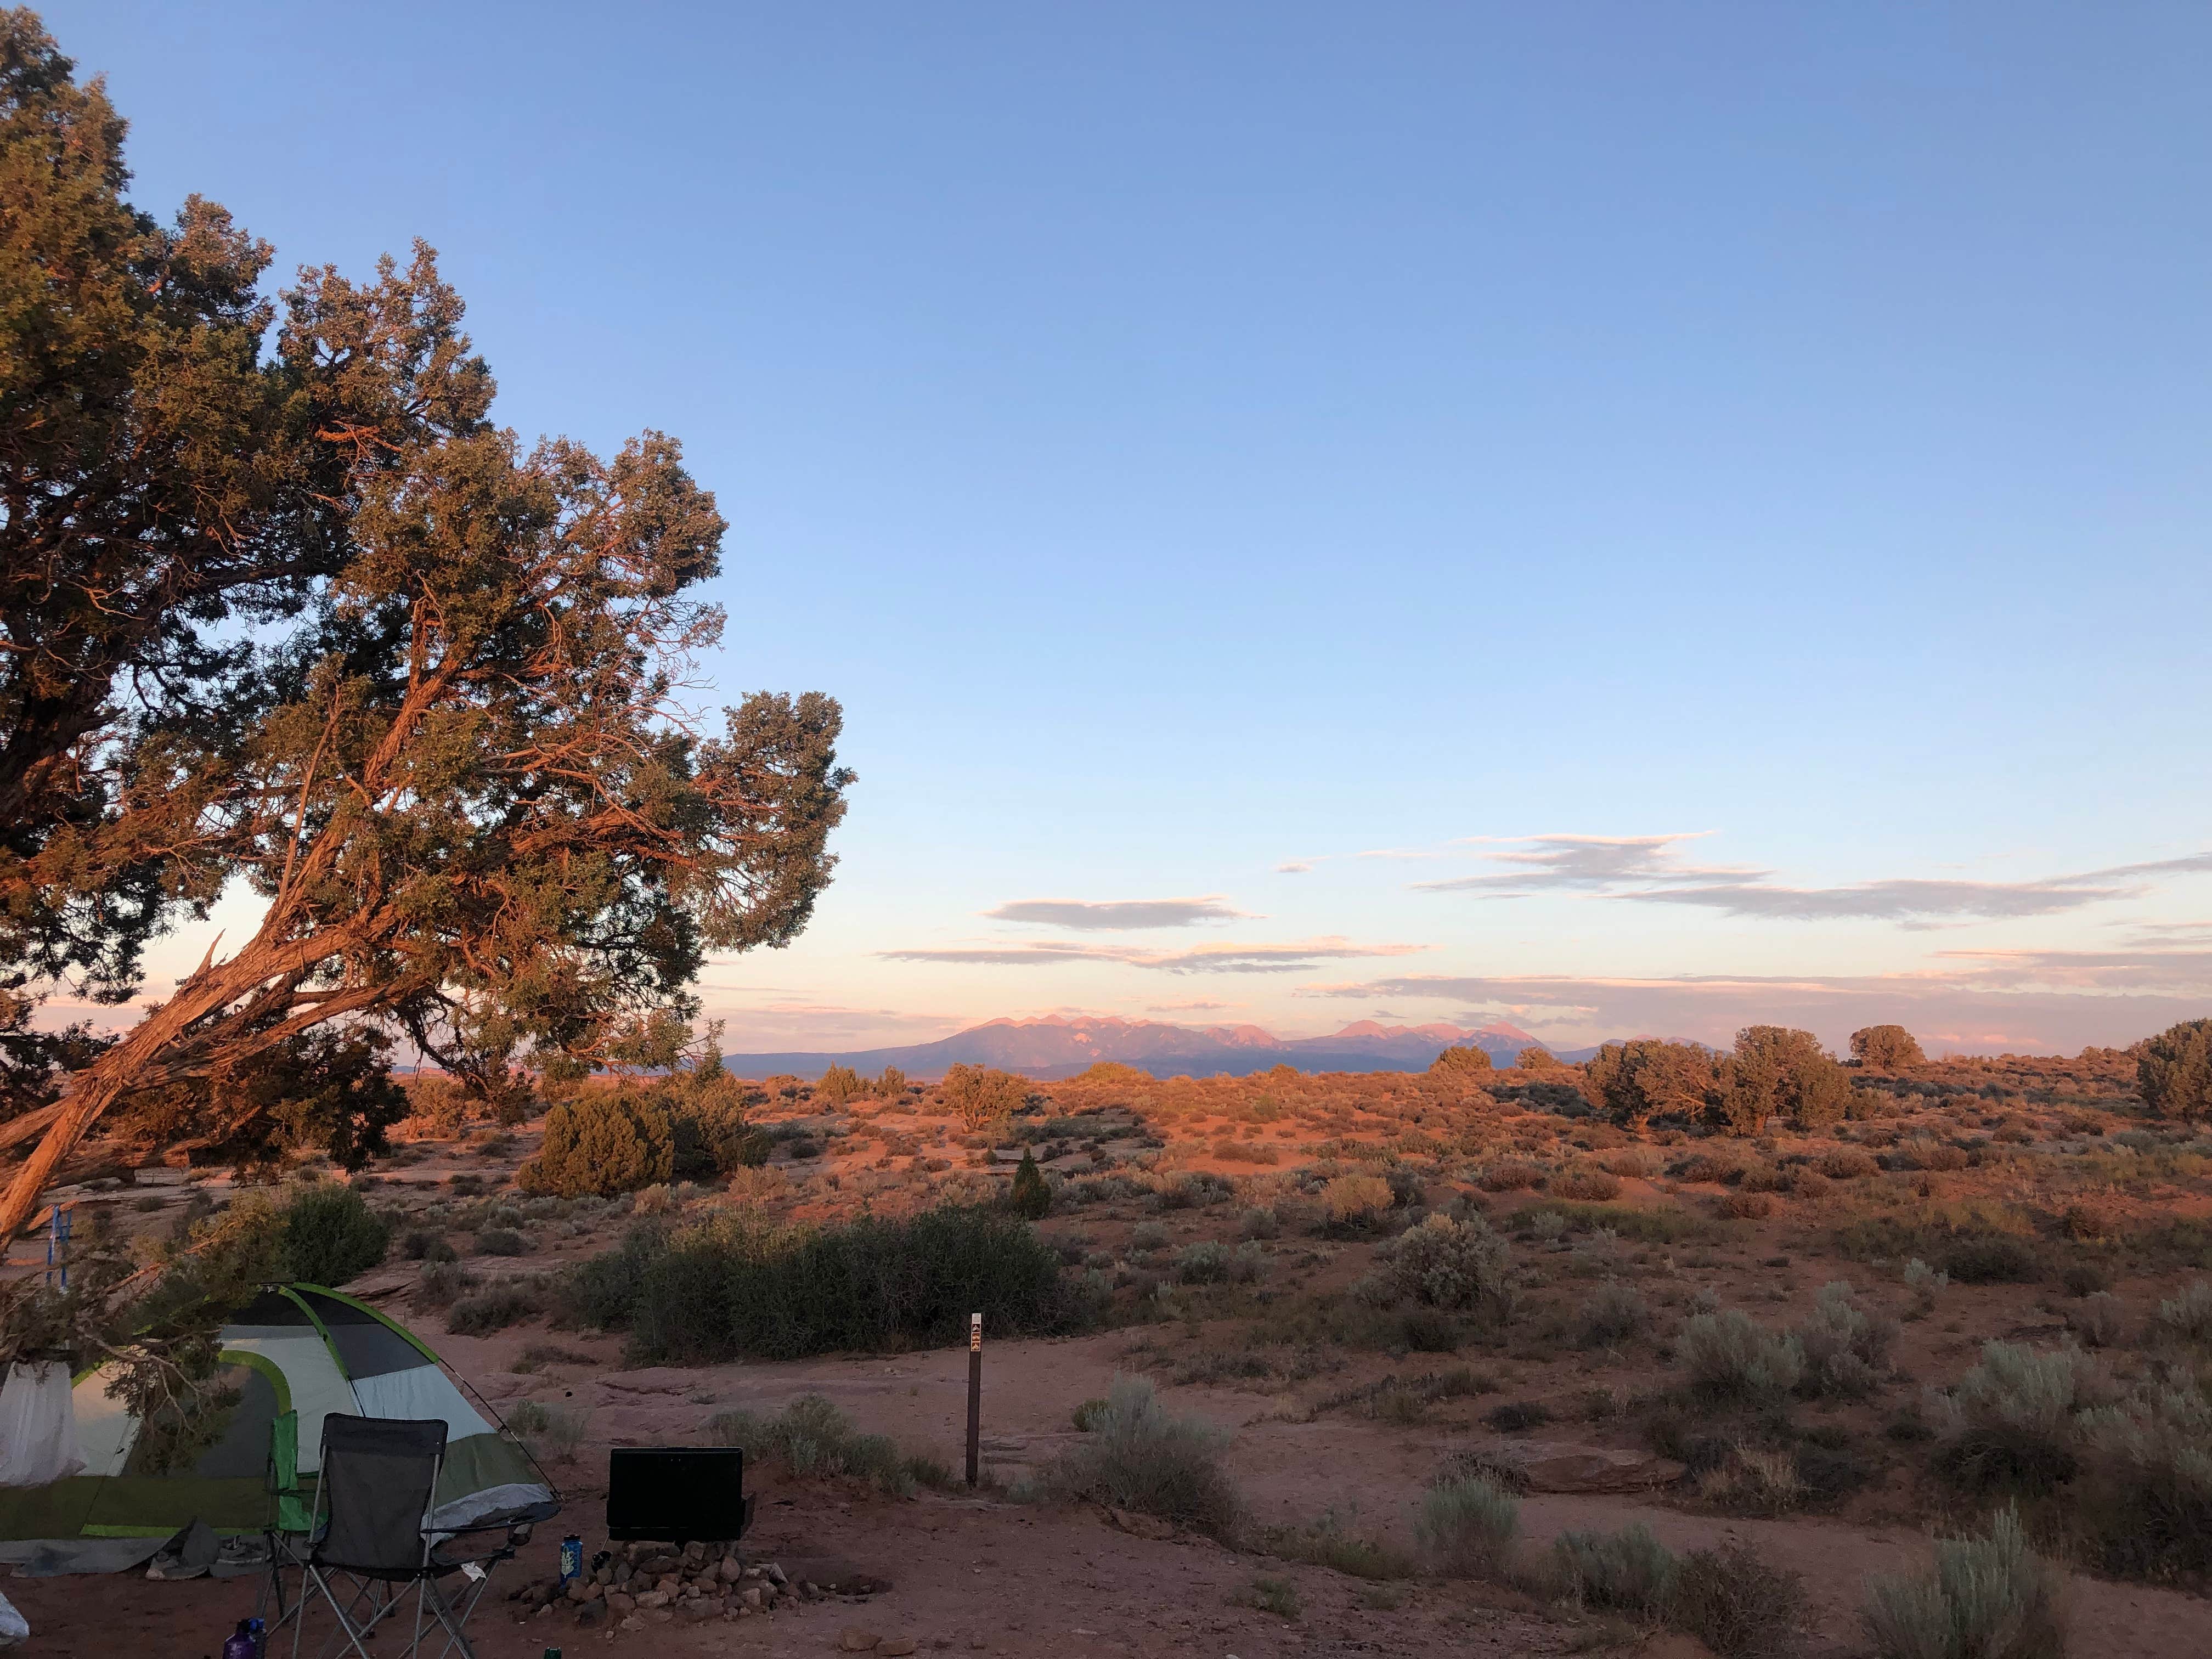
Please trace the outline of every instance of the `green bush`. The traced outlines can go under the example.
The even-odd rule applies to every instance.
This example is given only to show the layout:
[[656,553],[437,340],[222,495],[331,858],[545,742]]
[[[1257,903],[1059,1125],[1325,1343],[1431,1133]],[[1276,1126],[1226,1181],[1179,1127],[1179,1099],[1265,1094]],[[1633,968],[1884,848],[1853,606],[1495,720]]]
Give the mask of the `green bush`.
[[675,1132],[667,1112],[640,1091],[595,1091],[549,1109],[540,1152],[520,1165],[517,1183],[526,1193],[607,1197],[669,1181],[674,1171]]
[[715,1443],[744,1448],[747,1459],[779,1464],[795,1476],[838,1476],[865,1480],[891,1496],[912,1497],[918,1485],[946,1485],[946,1472],[931,1458],[905,1455],[888,1436],[861,1433],[834,1404],[820,1395],[809,1393],[793,1401],[779,1415],[766,1418],[743,1409],[722,1413],[710,1419],[708,1428]]
[[2031,1283],[2041,1277],[2041,1264],[2034,1250],[2024,1241],[2001,1235],[1969,1235],[1943,1253],[1942,1264],[1953,1281],[1965,1284]]
[[1848,1281],[1831,1281],[1817,1293],[1813,1312],[1792,1334],[1805,1359],[1798,1389],[1808,1395],[1859,1399],[1873,1390],[1888,1368],[1887,1350],[1898,1334],[1898,1325],[1885,1316],[1867,1310],[1855,1298]]
[[1243,1525],[1244,1507],[1220,1460],[1231,1435],[1198,1419],[1172,1417],[1159,1405],[1150,1382],[1117,1375],[1103,1408],[1091,1411],[1085,1437],[1048,1464],[1038,1479],[1042,1489],[1060,1496],[1155,1516],[1225,1540],[1233,1540]]
[[1933,1570],[1920,1576],[1876,1579],[1861,1619],[1876,1659],[2063,1659],[2066,1645],[2058,1604],[2057,1576],[2029,1547],[2016,1513],[2008,1510],[1996,1516],[1988,1538],[1939,1540]]
[[2123,1410],[2094,1411],[2087,1419],[2088,1478],[2081,1483],[2079,1503],[2100,1566],[2120,1577],[2147,1579],[2200,1578],[2212,1570],[2212,1404],[2198,1388],[2182,1383],[2154,1391]]
[[527,1253],[528,1243],[520,1233],[511,1229],[489,1228],[477,1232],[475,1240],[475,1253],[481,1255],[518,1256]]
[[465,1335],[485,1335],[535,1317],[544,1310],[543,1297],[534,1290],[518,1284],[495,1285],[462,1297],[453,1304],[447,1315],[447,1329],[452,1334]]
[[1057,1255],[1025,1223],[999,1210],[948,1206],[901,1222],[866,1217],[848,1225],[817,1229],[771,1227],[748,1218],[726,1216],[682,1231],[636,1228],[619,1248],[579,1265],[562,1288],[563,1311],[584,1324],[629,1330],[630,1356],[641,1364],[705,1364],[744,1357],[781,1360],[832,1352],[876,1351],[911,1343],[945,1344],[964,1337],[970,1311],[984,1313],[987,1330],[1002,1335],[1059,1334],[1079,1327],[1088,1310],[1061,1277]]
[[955,1064],[949,1068],[939,1089],[944,1105],[973,1133],[1012,1116],[1026,1103],[1030,1090],[1028,1079],[1015,1074],[981,1066]]
[[1675,1559],[1643,1522],[1635,1522],[1614,1533],[1572,1529],[1561,1533],[1553,1544],[1553,1570],[1562,1595],[1586,1607],[1608,1608],[1645,1617],[1658,1617],[1668,1605],[1679,1568]]
[[1612,1346],[1634,1335],[1649,1323],[1649,1305],[1636,1286],[1611,1279],[1587,1300],[1575,1318],[1574,1330],[1577,1345],[1588,1348]]
[[1903,1026],[1893,1024],[1881,1024],[1862,1029],[1850,1034],[1850,1045],[1852,1056],[1864,1066],[1884,1071],[1898,1071],[1925,1064],[1925,1055],[1916,1038]]
[[2197,1344],[2212,1343],[2212,1285],[2200,1279],[2191,1282],[2177,1298],[2161,1299],[2153,1322],[2159,1334],[2173,1340]]
[[2048,1492],[2072,1480],[2079,1471],[2082,1415],[2110,1404],[2114,1390],[2097,1362],[2075,1348],[2041,1352],[2001,1341],[1985,1343],[1980,1361],[1966,1374],[1942,1407],[1944,1439],[1935,1457],[1935,1468],[1955,1484],[1972,1492]]
[[1051,1209],[1052,1195],[1031,1152],[1025,1149],[1021,1161],[1012,1178],[1008,1198],[1009,1207],[1016,1215],[1032,1222],[1042,1219]]
[[385,1261],[391,1239],[391,1224],[372,1213],[359,1192],[332,1182],[319,1182],[299,1190],[282,1211],[284,1273],[293,1280],[336,1288]]
[[1415,1536],[1420,1550],[1436,1571],[1455,1577],[1488,1577],[1498,1576],[1505,1565],[1518,1528],[1519,1504],[1513,1493],[1492,1480],[1473,1474],[1451,1479],[1430,1486],[1422,1496],[1415,1522]]

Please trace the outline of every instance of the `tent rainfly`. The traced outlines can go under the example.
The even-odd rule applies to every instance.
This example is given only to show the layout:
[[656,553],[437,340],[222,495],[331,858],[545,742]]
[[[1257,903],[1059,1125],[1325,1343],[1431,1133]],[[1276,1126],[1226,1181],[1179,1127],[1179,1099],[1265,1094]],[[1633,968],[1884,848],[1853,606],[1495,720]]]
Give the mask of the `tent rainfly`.
[[104,1366],[78,1374],[70,1391],[80,1472],[42,1485],[0,1489],[0,1562],[39,1559],[42,1571],[67,1571],[74,1559],[88,1570],[110,1570],[133,1553],[124,1540],[142,1540],[144,1556],[197,1520],[220,1535],[258,1534],[272,1525],[301,1531],[320,1452],[324,1418],[331,1413],[444,1421],[449,1446],[428,1521],[441,1531],[547,1518],[558,1510],[556,1494],[524,1449],[471,1401],[425,1344],[398,1323],[359,1300],[320,1286],[299,1284],[268,1287],[222,1328],[219,1343],[224,1382],[240,1396],[220,1439],[190,1465],[157,1473],[147,1468],[138,1445],[140,1421],[107,1393]]

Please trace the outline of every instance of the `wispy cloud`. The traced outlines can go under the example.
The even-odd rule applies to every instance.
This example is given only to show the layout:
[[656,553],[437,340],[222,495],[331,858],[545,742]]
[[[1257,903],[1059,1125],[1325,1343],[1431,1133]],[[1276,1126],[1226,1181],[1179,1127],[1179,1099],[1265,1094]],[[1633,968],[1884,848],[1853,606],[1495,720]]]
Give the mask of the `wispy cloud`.
[[1247,1005],[1206,999],[1188,999],[1147,1005],[1147,1012],[1161,1013],[1225,1012],[1242,1007]]
[[1293,860],[1280,863],[1274,867],[1277,873],[1307,873],[1311,872],[1318,860]]
[[991,919],[1084,931],[1126,931],[1188,927],[1208,921],[1255,919],[1231,907],[1220,895],[1190,898],[1102,902],[1068,900],[1036,900],[1010,902],[984,914]]
[[1930,1046],[2071,1052],[2088,1044],[2123,1045],[2183,1018],[2201,1017],[2212,994],[2212,951],[1947,952],[1922,972],[1872,975],[1701,975],[1674,977],[1409,975],[1301,988],[1293,994],[1344,1001],[1439,1000],[1497,1015],[1571,1044],[1635,1035],[1661,1035],[1724,1044],[1742,1024],[1775,1023],[1808,1028],[1837,1046],[1857,1026],[1892,1021],[1905,1024]]
[[2160,877],[2212,872],[2212,852],[2017,882],[1994,882],[1955,878],[1893,878],[1826,887],[1781,884],[1767,869],[1688,865],[1676,854],[1677,844],[1697,837],[1677,834],[1615,837],[1553,835],[1530,837],[1525,850],[1482,854],[1491,862],[1512,866],[1505,872],[1416,884],[1419,890],[1475,893],[1504,899],[1565,890],[1632,902],[1689,905],[1745,917],[1802,921],[1869,919],[1912,923],[2045,915],[2142,894]]
[[1274,973],[1304,971],[1328,960],[1407,956],[1429,948],[1424,945],[1392,944],[1364,945],[1332,937],[1301,942],[1273,945],[1220,943],[1165,951],[1058,941],[995,944],[887,951],[877,954],[887,960],[927,963],[1030,967],[1083,962],[1118,963],[1179,974],[1206,972]]

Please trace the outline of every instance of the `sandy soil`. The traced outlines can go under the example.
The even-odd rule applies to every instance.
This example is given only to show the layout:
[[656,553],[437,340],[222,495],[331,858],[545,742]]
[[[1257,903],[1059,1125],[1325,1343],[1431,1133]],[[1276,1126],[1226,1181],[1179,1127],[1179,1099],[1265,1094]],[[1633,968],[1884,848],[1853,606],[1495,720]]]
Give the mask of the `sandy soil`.
[[[998,1498],[927,1494],[909,1503],[765,1475],[751,1553],[819,1580],[864,1572],[890,1579],[893,1589],[866,1604],[825,1603],[767,1618],[611,1633],[550,1615],[518,1626],[506,1601],[487,1601],[478,1620],[485,1659],[569,1650],[799,1655],[833,1652],[846,1627],[915,1638],[921,1649],[1018,1656],[1288,1656],[1347,1653],[1532,1655],[1590,1650],[1605,1632],[1480,1587],[1412,1583],[1395,1608],[1375,1606],[1365,1584],[1325,1570],[1233,1553],[1206,1540],[1153,1541],[1127,1535],[1092,1512],[1026,1507]],[[560,1400],[589,1412],[588,1441],[575,1462],[553,1471],[572,1491],[568,1513],[531,1546],[509,1585],[550,1571],[559,1532],[573,1527],[595,1545],[599,1493],[591,1482],[607,1444],[695,1440],[714,1413],[738,1405],[772,1410],[808,1389],[827,1395],[860,1424],[957,1463],[964,1410],[964,1352],[681,1370],[568,1365],[526,1376],[505,1370],[526,1336],[513,1333],[480,1340],[446,1338],[448,1360],[491,1401]],[[1354,1422],[1264,1420],[1267,1399],[1227,1389],[1165,1389],[1172,1405],[1235,1427],[1234,1470],[1262,1522],[1306,1522],[1331,1509],[1362,1530],[1407,1539],[1410,1502],[1446,1444],[1467,1443],[1464,1433]],[[1538,1545],[1564,1527],[1644,1520],[1668,1543],[1690,1548],[1735,1533],[1804,1574],[1814,1595],[1814,1656],[1862,1652],[1851,1613],[1868,1573],[1904,1569],[1925,1558],[1926,1539],[1917,1532],[1808,1519],[1768,1522],[1698,1516],[1626,1498],[1534,1496],[1524,1504],[1524,1531]],[[155,1583],[131,1576],[104,1580],[10,1580],[6,1589],[34,1625],[33,1655],[210,1654],[255,1601],[254,1582]],[[1061,1341],[994,1344],[986,1356],[986,1465],[1010,1480],[1068,1438],[1074,1405],[1103,1391],[1129,1340],[1126,1334]],[[2204,1601],[2185,1595],[2077,1577],[2072,1586],[2076,1659],[2176,1658],[2203,1652]],[[1304,1609],[1295,1622],[1238,1605],[1256,1573],[1293,1580]],[[611,1345],[585,1340],[576,1349],[612,1356]],[[1694,1651],[1678,1637],[1652,1651]]]

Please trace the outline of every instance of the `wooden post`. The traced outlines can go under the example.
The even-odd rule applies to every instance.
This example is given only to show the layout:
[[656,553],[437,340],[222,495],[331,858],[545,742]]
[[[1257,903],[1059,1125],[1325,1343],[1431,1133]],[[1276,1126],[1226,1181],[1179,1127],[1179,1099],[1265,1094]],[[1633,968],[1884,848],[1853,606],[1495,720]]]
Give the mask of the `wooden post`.
[[981,1336],[982,1316],[980,1312],[971,1314],[965,1474],[967,1486],[976,1487],[979,1479],[980,1432],[980,1410],[982,1370]]

